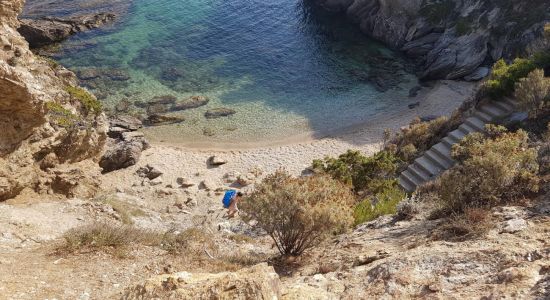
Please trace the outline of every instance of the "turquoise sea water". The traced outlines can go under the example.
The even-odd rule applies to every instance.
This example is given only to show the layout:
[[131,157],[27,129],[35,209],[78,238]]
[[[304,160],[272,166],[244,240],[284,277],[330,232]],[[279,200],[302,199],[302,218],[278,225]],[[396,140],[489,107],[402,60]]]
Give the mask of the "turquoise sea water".
[[[248,142],[272,141],[307,132],[322,136],[332,130],[362,122],[383,112],[405,105],[408,89],[416,84],[416,78],[404,71],[404,62],[401,57],[360,33],[356,28],[339,17],[322,12],[303,0],[260,1],[256,0],[135,0],[127,14],[114,25],[75,36],[63,44],[57,56],[61,63],[81,74],[98,69],[118,72],[125,75],[123,79],[103,75],[83,81],[104,103],[113,113],[117,104],[119,110],[142,116],[146,114],[142,108],[135,106],[122,107],[120,103],[146,102],[156,96],[171,95],[181,99],[194,95],[207,96],[211,101],[204,107],[170,113],[187,119],[182,123],[145,129],[152,139],[191,144],[240,140]],[[225,107],[237,110],[234,116],[217,119],[205,119],[204,112],[209,108]],[[377,81],[389,89],[382,93]]]

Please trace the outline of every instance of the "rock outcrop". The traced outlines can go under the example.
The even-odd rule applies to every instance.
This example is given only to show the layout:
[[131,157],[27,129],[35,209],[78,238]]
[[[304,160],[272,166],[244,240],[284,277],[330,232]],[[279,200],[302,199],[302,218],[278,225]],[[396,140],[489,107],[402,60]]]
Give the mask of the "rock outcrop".
[[[17,16],[23,7],[24,1],[0,1],[0,167],[0,201],[13,197],[26,187],[45,192],[54,191],[46,187],[61,177],[68,180],[67,176],[62,176],[60,172],[67,168],[57,169],[57,165],[76,163],[96,156],[101,152],[106,139],[106,121],[103,114],[90,111],[90,107],[69,91],[71,87],[77,85],[76,75],[55,63],[36,56],[29,50],[28,44],[16,29],[18,25]],[[96,100],[90,95],[90,101]],[[76,195],[70,191],[66,194]]]
[[537,50],[544,32],[544,25],[550,21],[550,2],[543,0],[515,1],[470,0],[316,0],[315,2],[330,11],[344,12],[348,18],[359,25],[362,31],[396,49],[401,50],[411,57],[418,59],[422,68],[421,77],[425,79],[458,79],[476,72],[483,63],[495,61],[501,58],[513,58],[520,54],[525,54]]
[[39,19],[20,19],[21,24],[17,31],[27,40],[32,48],[36,48],[62,41],[74,34],[92,29],[97,28],[107,23],[111,22],[115,19],[115,15],[110,13],[100,13],[96,14],[77,16],[66,19],[53,17],[46,17]]
[[242,269],[236,272],[227,272],[215,274],[192,274],[187,272],[183,272],[172,274],[161,275],[148,280],[143,284],[127,289],[121,299],[126,300],[141,299],[139,300],[152,299],[233,299],[237,300],[254,299],[261,299],[268,300],[277,299],[281,296],[279,288],[280,280],[273,268],[264,263],[248,268]]

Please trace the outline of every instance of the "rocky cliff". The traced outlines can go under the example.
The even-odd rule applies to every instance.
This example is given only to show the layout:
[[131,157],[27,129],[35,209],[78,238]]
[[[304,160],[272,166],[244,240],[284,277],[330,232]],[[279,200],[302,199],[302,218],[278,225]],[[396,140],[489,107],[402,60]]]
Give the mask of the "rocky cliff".
[[312,0],[316,3],[332,11],[345,13],[350,20],[359,25],[362,31],[394,48],[404,51],[408,56],[418,59],[422,68],[421,77],[428,79],[458,79],[476,72],[481,65],[495,61],[501,58],[511,58],[537,50],[540,46],[540,39],[543,35],[545,23],[550,22],[550,2],[543,0],[520,0],[516,1],[488,0]]
[[39,192],[58,192],[70,195],[81,193],[90,194],[88,176],[73,164],[82,162],[99,154],[106,139],[107,128],[104,115],[99,112],[95,98],[76,86],[77,80],[75,75],[52,61],[35,56],[29,49],[28,44],[17,31],[18,24],[17,15],[21,12],[24,0],[1,1],[0,3],[0,201],[16,196],[22,190],[27,187]]

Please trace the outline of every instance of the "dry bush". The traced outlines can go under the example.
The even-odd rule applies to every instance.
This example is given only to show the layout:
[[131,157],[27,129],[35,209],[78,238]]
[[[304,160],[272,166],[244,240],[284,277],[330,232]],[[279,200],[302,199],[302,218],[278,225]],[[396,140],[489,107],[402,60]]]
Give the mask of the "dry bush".
[[466,208],[481,207],[489,207],[500,204],[515,198],[519,198],[527,194],[538,190],[538,174],[537,150],[529,147],[527,133],[521,130],[514,133],[505,132],[502,127],[489,128],[489,134],[485,135],[479,133],[469,135],[453,148],[452,154],[460,163],[444,174],[440,180],[439,192],[443,207],[447,212],[462,213]]
[[526,78],[522,78],[516,83],[515,90],[515,95],[519,103],[521,108],[528,112],[531,118],[535,118],[548,109],[550,98],[550,78],[544,78],[544,70],[537,69],[528,74]]
[[133,217],[144,216],[148,215],[144,211],[134,205],[115,199],[111,198],[106,198],[101,200],[106,204],[112,207],[114,211],[118,213],[120,220],[123,224],[130,225],[134,224]]
[[316,176],[293,178],[284,171],[278,171],[266,177],[241,204],[245,220],[256,220],[259,226],[270,235],[281,254],[297,256],[320,242],[332,234],[343,233],[353,223],[351,207],[354,201],[354,197],[347,186],[327,176]]
[[204,253],[204,251],[214,252],[217,248],[216,244],[211,235],[198,228],[189,228],[182,232],[169,231],[163,235],[162,241],[160,243],[161,248],[167,251],[171,254],[193,254],[195,255]]
[[97,223],[75,228],[70,230],[64,234],[64,243],[58,249],[59,252],[64,253],[89,252],[104,250],[117,250],[124,249],[134,244],[151,245],[158,245],[162,239],[163,235],[155,232],[140,229],[130,226],[122,225],[122,226],[105,223]]
[[462,214],[457,214],[453,215],[440,227],[436,233],[436,237],[439,239],[444,239],[448,240],[480,237],[487,233],[492,228],[492,224],[489,210],[485,208],[477,208],[466,208]]

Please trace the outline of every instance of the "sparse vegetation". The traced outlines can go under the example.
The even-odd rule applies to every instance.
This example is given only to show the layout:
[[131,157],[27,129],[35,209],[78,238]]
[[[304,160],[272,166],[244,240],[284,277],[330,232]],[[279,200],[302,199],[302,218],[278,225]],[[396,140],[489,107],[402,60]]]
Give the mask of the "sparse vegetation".
[[52,101],[46,103],[46,107],[52,117],[52,118],[56,125],[67,128],[72,127],[76,124],[79,120],[78,116],[74,114],[69,110],[65,108],[60,104]]
[[395,214],[397,211],[397,205],[406,197],[405,193],[398,188],[397,183],[394,181],[393,185],[374,195],[369,197],[358,204],[354,209],[353,213],[355,225],[356,225],[373,220],[381,216],[386,215]]
[[133,217],[144,216],[147,214],[138,207],[116,199],[110,198],[101,200],[106,204],[112,207],[115,212],[117,212],[120,217],[120,220],[123,224],[130,225],[134,224]]
[[162,240],[163,236],[157,233],[143,230],[130,226],[122,225],[122,226],[104,223],[98,223],[94,224],[75,228],[68,231],[64,236],[65,243],[57,249],[61,252],[73,253],[80,252],[91,252],[103,250],[108,251],[119,251],[124,250],[133,244],[158,245]]
[[494,64],[490,78],[484,85],[484,89],[491,98],[497,99],[513,94],[515,83],[519,81],[519,79],[525,77],[537,67],[534,62],[528,59],[517,58],[510,64],[508,64],[502,59],[498,61]]
[[352,214],[351,207],[355,199],[347,186],[327,176],[317,176],[294,178],[283,171],[278,171],[268,176],[257,186],[255,191],[245,199],[242,205],[246,220],[256,220],[258,225],[270,235],[281,254],[286,255],[298,256],[308,249],[316,245],[330,235],[344,232],[352,223]]
[[100,114],[102,110],[102,106],[100,102],[91,94],[86,90],[80,87],[66,86],[65,91],[69,93],[71,97],[77,100],[81,103],[87,114],[92,113],[96,115]]

